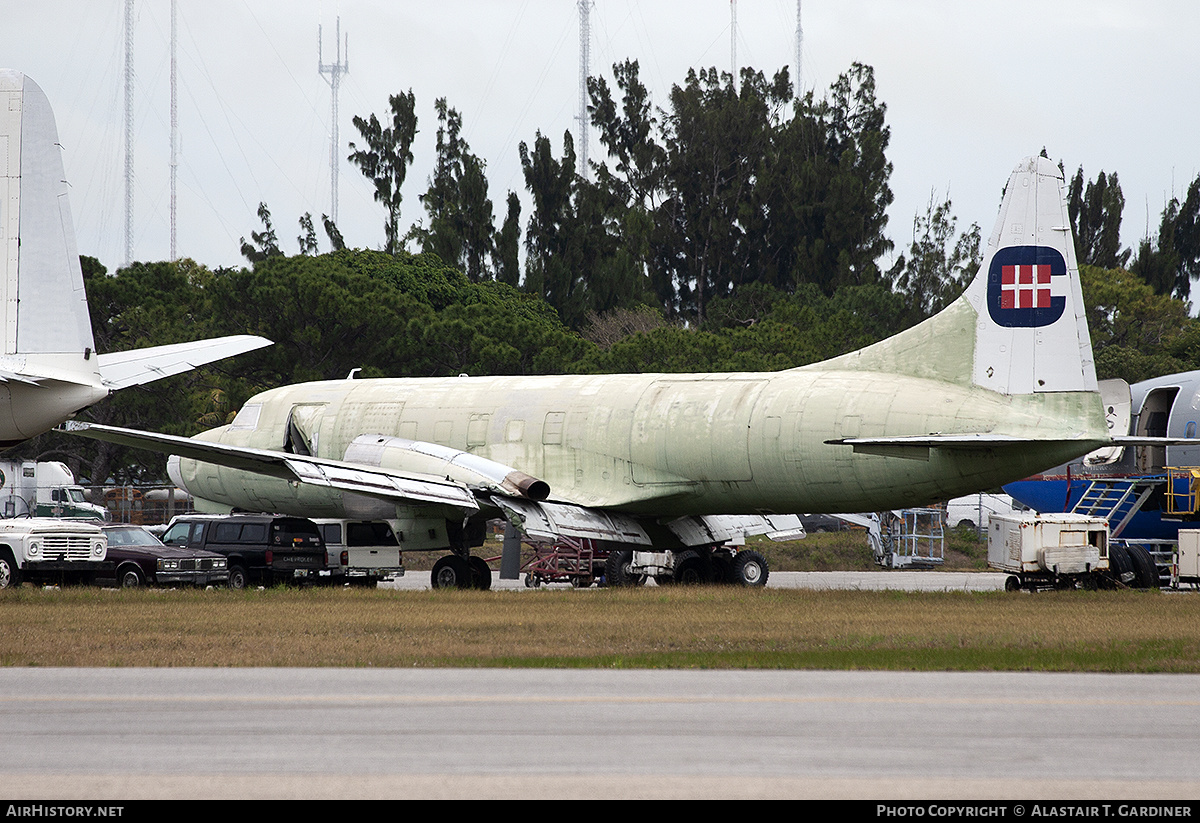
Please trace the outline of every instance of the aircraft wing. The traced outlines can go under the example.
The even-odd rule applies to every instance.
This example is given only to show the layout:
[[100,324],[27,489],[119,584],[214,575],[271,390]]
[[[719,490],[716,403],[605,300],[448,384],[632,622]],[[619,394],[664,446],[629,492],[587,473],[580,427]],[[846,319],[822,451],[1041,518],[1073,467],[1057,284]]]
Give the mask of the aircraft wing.
[[79,421],[67,421],[62,428],[66,432],[122,445],[150,450],[296,482],[329,487],[399,503],[410,502],[446,504],[469,511],[479,509],[474,493],[463,483],[432,475],[395,471],[346,462],[270,450],[241,447],[177,436],[121,428]]
[[114,390],[142,384],[184,372],[205,364],[271,345],[272,341],[254,335],[237,335],[225,337],[98,355],[99,369],[102,383],[107,389]]

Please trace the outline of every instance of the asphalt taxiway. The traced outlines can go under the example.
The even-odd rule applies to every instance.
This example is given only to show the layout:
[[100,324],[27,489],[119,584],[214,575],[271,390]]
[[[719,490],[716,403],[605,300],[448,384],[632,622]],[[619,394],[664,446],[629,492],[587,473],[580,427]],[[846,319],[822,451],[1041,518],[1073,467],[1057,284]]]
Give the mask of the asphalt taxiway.
[[1116,798],[1187,799],[1200,795],[1200,675],[746,671],[246,669],[0,669],[0,758],[0,795],[8,798],[126,800],[145,798],[853,798],[890,799]]

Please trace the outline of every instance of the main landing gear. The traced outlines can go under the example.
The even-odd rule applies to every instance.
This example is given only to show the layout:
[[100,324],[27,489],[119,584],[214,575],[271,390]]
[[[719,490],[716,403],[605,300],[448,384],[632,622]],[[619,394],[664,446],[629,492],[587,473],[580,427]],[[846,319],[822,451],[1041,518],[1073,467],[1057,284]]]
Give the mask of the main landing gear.
[[491,570],[486,561],[479,557],[472,555],[463,556],[456,554],[451,554],[438,559],[431,572],[431,584],[433,588],[449,588],[487,590],[491,589],[492,575]]

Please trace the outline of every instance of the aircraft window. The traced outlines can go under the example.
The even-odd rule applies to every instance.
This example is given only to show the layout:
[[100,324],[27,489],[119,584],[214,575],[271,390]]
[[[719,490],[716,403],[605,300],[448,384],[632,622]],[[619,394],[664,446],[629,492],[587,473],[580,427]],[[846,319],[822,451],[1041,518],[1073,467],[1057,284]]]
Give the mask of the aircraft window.
[[1196,429],[1197,425],[1195,421],[1189,421],[1186,426],[1185,433],[1185,437],[1190,438],[1196,438]]
[[468,423],[468,431],[467,440],[468,446],[482,445],[486,443],[489,420],[489,415],[480,415],[471,417]]
[[261,404],[248,404],[239,411],[230,425],[230,429],[237,429],[252,430],[256,429],[261,410]]

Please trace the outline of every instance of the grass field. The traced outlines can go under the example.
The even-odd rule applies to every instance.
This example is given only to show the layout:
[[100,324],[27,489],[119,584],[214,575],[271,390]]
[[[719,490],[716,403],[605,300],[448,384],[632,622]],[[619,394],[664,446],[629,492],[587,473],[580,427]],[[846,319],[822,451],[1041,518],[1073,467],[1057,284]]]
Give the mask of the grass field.
[[0,640],[0,666],[262,666],[727,668],[1200,672],[1200,599],[1190,594],[1127,591],[1014,594],[847,592],[701,587],[476,592],[326,589],[243,591],[110,590],[94,588],[42,589],[29,586],[0,593],[0,616],[6,629]]

